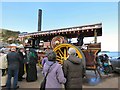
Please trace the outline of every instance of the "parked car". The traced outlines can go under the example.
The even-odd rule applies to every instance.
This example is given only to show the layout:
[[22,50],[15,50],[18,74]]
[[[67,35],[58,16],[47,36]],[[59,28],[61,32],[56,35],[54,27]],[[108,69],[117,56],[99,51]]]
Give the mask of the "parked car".
[[120,57],[116,58],[114,58],[110,59],[111,65],[112,63],[113,70],[114,72],[118,72],[120,75]]

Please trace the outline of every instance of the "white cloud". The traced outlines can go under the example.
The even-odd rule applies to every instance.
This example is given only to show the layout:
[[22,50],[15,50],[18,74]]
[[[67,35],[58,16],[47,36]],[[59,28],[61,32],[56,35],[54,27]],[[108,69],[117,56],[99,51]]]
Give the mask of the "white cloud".
[[[118,35],[113,33],[114,34],[108,34],[98,37],[97,36],[97,41],[98,43],[101,42],[101,50],[104,51],[118,51]],[[89,38],[84,38],[84,43],[91,43],[89,42],[93,43],[94,41],[94,37],[87,37]]]
[[118,35],[116,34],[111,35],[113,34],[109,35],[102,36],[101,41],[102,43],[101,48],[102,46],[102,50],[113,51],[118,51]]

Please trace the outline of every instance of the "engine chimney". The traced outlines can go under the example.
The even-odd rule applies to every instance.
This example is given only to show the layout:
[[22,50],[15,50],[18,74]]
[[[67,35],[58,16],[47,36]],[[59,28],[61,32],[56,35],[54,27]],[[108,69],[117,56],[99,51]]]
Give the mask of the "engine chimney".
[[39,9],[38,14],[38,31],[41,31],[41,27],[42,17],[42,11],[43,10]]

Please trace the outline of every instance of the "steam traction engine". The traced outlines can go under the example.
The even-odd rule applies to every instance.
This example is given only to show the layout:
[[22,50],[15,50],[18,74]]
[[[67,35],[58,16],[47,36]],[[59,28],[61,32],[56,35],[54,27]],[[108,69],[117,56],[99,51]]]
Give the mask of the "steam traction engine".
[[[88,25],[74,27],[64,28],[52,30],[42,31],[32,33],[24,34],[26,35],[22,35],[18,36],[26,43],[24,43],[25,47],[29,47],[36,48],[38,51],[39,60],[41,60],[41,56],[42,58],[46,49],[52,49],[56,52],[57,56],[57,60],[62,64],[64,60],[67,60],[68,54],[67,52],[70,47],[71,47],[75,48],[77,52],[77,56],[82,59],[82,63],[83,63],[85,69],[90,70],[94,70],[96,74],[96,71],[98,71],[99,75],[100,75],[99,71],[97,69],[97,65],[96,58],[97,54],[101,49],[101,43],[97,43],[97,38],[98,36],[102,36],[102,24],[100,23],[96,24]],[[85,43],[83,42],[84,38],[88,38],[86,37],[94,37],[94,42],[92,43]],[[72,43],[73,40],[71,39],[76,38],[77,40],[77,42]]]

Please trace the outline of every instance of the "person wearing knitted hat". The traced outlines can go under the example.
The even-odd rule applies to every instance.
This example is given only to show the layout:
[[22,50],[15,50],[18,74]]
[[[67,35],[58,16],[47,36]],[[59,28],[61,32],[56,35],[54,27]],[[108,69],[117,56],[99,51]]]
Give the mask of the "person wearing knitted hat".
[[56,60],[56,54],[53,50],[49,50],[47,53],[47,56],[48,60],[46,62],[43,67],[43,72],[44,78],[47,74],[47,79],[46,83],[45,88],[57,89],[57,90],[62,88],[62,83],[63,85],[66,81],[66,80],[64,76],[61,64],[59,64]]
[[68,90],[72,88],[79,88],[77,89],[82,90],[82,71],[83,69],[82,60],[76,56],[76,50],[73,48],[69,48],[68,53],[69,54],[68,59],[63,62],[63,69],[64,75],[66,79],[65,88],[65,90]]

